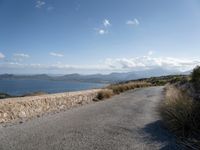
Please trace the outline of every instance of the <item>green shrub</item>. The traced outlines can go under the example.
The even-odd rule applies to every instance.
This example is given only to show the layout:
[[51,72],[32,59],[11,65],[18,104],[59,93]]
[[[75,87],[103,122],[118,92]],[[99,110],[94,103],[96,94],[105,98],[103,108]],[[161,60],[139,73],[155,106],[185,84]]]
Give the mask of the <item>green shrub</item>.
[[200,68],[198,65],[193,71],[191,76],[191,80],[194,86],[195,90],[199,92],[200,90]]

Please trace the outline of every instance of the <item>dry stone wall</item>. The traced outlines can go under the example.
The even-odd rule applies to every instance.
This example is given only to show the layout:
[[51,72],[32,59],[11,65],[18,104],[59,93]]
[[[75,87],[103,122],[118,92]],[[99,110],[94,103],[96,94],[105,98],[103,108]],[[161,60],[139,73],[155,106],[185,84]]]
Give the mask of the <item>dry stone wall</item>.
[[67,109],[81,105],[88,104],[86,103],[91,103],[101,89],[93,89],[95,90],[90,90],[74,92],[61,93],[57,94],[53,94],[37,96],[24,97],[16,98],[10,98],[2,100],[0,100],[0,123],[4,123],[19,119],[24,119],[39,116],[45,113],[56,111],[64,109]]

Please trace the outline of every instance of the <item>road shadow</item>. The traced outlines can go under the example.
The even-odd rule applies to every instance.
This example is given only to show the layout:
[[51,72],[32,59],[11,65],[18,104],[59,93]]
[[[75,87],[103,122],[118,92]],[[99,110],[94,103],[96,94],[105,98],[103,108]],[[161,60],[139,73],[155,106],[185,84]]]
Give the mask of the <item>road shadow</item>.
[[151,140],[152,142],[156,142],[163,143],[165,146],[160,149],[161,150],[182,150],[182,149],[176,142],[176,140],[175,136],[172,135],[164,126],[162,121],[161,120],[157,120],[159,121],[156,121],[146,125],[141,131],[141,132],[145,132],[148,136],[144,138],[147,138]]

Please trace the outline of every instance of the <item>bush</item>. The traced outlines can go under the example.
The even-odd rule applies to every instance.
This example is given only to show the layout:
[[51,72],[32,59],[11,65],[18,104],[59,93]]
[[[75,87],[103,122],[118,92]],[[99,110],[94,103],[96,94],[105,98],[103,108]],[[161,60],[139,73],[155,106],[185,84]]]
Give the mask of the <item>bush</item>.
[[173,86],[168,86],[166,89],[166,97],[165,101],[161,104],[160,109],[160,113],[163,120],[166,126],[173,132],[178,136],[187,139],[197,139],[197,141],[200,141],[200,102],[196,101],[193,100],[193,99],[186,95],[186,93],[179,90]]
[[197,66],[193,71],[191,76],[191,80],[193,84],[196,91],[199,92],[200,92],[200,66]]
[[109,98],[113,96],[114,95],[112,90],[103,90],[99,92],[98,93],[95,99],[93,100],[96,101],[97,101]]
[[12,96],[8,94],[4,93],[0,93],[0,99],[11,98],[12,98]]
[[121,93],[132,89],[144,87],[151,86],[151,84],[146,82],[131,82],[127,83],[122,83],[110,85],[103,90],[99,92],[98,92],[97,96],[93,99],[93,101],[97,101],[109,98],[113,96],[114,95],[119,94]]

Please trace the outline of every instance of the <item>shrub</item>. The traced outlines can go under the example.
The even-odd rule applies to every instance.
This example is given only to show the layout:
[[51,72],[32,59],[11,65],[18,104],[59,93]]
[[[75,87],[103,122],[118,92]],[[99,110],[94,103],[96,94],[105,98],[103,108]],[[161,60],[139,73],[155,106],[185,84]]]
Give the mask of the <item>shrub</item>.
[[187,138],[200,140],[199,138],[200,136],[200,102],[196,101],[189,97],[186,93],[181,91],[173,86],[168,86],[166,89],[165,101],[161,104],[160,109],[160,113],[163,120],[166,126],[173,132],[178,136],[183,138]]
[[8,94],[4,93],[0,93],[0,99],[9,98],[13,97],[12,96]]
[[107,87],[109,89],[113,90],[114,95],[115,94],[119,94],[123,92],[137,88],[146,87],[151,86],[151,84],[146,82],[130,82],[128,83],[114,84]]
[[191,80],[193,84],[196,91],[199,92],[200,90],[200,68],[198,65],[193,71],[191,76]]
[[121,93],[132,89],[144,87],[151,86],[151,84],[146,82],[128,82],[130,83],[125,83],[113,84],[106,87],[107,88],[101,91],[97,94],[96,98],[94,98],[94,101],[97,101],[112,97],[114,95],[119,94]]
[[99,92],[98,91],[96,98],[95,97],[94,101],[97,101],[109,98],[113,96],[114,95],[112,90],[103,90]]

